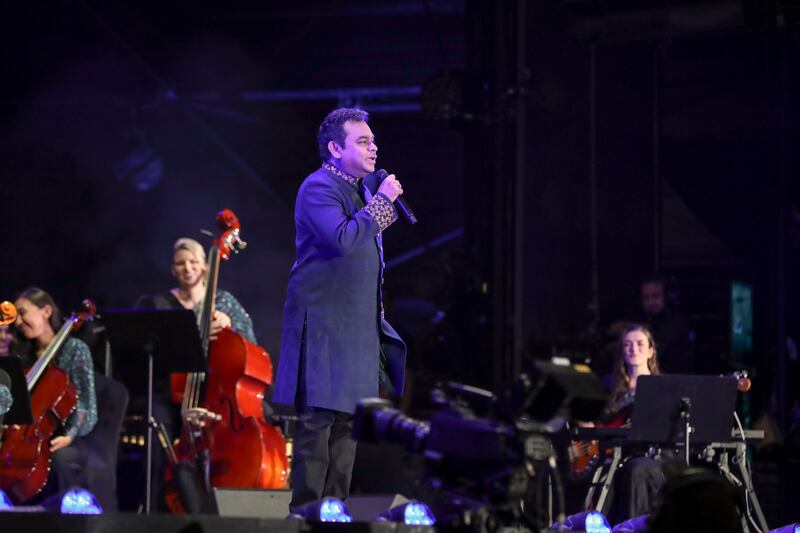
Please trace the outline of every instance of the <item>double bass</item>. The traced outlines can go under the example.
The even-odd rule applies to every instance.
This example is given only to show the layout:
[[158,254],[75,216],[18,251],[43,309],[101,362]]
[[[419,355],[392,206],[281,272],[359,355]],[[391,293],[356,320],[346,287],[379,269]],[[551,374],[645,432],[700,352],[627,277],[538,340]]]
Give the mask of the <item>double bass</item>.
[[50,364],[72,330],[76,330],[96,315],[95,304],[89,300],[83,300],[84,311],[72,314],[64,323],[46,349],[26,374],[27,387],[30,393],[33,423],[28,425],[15,425],[5,428],[0,453],[0,487],[17,503],[23,503],[40,493],[48,481],[51,459],[50,440],[65,423],[77,404],[78,395],[75,387],[69,380],[65,371]]
[[[203,475],[206,487],[245,488],[285,488],[288,469],[285,441],[279,431],[264,419],[262,404],[266,388],[272,385],[273,371],[270,357],[266,350],[246,340],[240,335],[225,327],[211,340],[210,330],[214,309],[220,261],[227,260],[246,245],[240,236],[240,222],[232,211],[225,209],[217,213],[216,222],[221,232],[209,250],[206,274],[206,292],[198,319],[202,345],[208,360],[208,373],[173,374],[172,379],[172,399],[180,402],[184,421],[180,438],[174,449],[173,460],[206,463]],[[185,513],[171,473],[168,469],[165,475],[165,494],[168,507],[175,513]],[[187,415],[198,410],[210,413],[203,425],[193,423]],[[196,461],[205,455],[207,461]]]

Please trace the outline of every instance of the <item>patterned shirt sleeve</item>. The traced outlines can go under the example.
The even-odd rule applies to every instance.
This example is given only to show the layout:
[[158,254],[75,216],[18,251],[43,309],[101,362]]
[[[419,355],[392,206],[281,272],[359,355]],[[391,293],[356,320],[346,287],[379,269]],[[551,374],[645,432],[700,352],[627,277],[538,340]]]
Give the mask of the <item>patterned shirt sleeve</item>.
[[224,290],[218,290],[216,301],[216,308],[230,317],[232,330],[241,335],[247,340],[252,343],[257,344],[256,338],[254,332],[252,319],[237,299],[230,293]]
[[56,364],[66,372],[70,380],[75,386],[78,393],[77,407],[66,421],[66,434],[73,439],[77,436],[85,436],[93,429],[97,421],[97,406],[94,382],[94,369],[90,349],[84,342],[74,338],[68,338],[64,345],[61,349]]
[[374,219],[379,226],[381,232],[393,223],[398,217],[397,213],[391,201],[382,193],[376,193],[366,204],[363,209]]
[[10,391],[8,387],[4,385],[0,385],[0,416],[4,415],[9,410],[13,403],[13,400]]

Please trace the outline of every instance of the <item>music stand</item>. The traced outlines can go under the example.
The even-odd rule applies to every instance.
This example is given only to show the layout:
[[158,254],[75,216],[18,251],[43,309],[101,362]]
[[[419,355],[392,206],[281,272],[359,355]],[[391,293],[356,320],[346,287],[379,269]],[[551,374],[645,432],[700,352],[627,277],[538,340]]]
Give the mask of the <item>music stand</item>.
[[637,381],[636,396],[632,417],[629,441],[653,444],[675,444],[680,442],[684,444],[687,464],[689,460],[690,442],[705,444],[730,441],[737,390],[737,379],[732,377],[676,375],[640,376]]
[[4,415],[0,415],[3,424],[8,425],[16,424],[25,425],[33,423],[30,395],[27,384],[26,377],[23,371],[21,360],[17,357],[13,356],[2,356],[0,359],[0,369],[9,375],[11,383],[9,388],[12,396],[13,402],[8,412]]
[[147,412],[145,513],[150,514],[152,451],[152,428],[150,422],[152,418],[153,384],[155,376],[166,379],[172,372],[205,372],[207,368],[206,359],[202,348],[195,314],[190,310],[139,310],[116,309],[103,311],[102,316],[107,328],[113,356],[115,373],[122,381],[134,388],[140,376],[146,372],[147,378]]

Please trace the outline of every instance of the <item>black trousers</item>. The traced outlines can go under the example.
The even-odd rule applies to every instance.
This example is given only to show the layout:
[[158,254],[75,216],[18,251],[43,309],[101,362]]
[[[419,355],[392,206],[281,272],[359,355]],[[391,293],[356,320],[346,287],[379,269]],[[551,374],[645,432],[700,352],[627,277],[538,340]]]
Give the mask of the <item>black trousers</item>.
[[88,451],[84,441],[81,437],[76,437],[70,445],[52,453],[51,471],[49,480],[41,495],[46,496],[64,492],[68,489],[76,487],[87,487],[85,472],[88,456]]
[[312,407],[303,407],[300,411],[294,438],[291,478],[292,486],[292,500],[290,504],[290,512],[307,503],[325,497],[334,497],[345,500],[349,493],[356,448],[356,443],[351,436],[354,415],[348,413]]
[[613,489],[614,493],[607,513],[610,523],[618,523],[637,516],[650,513],[653,509],[655,500],[665,479],[662,467],[664,463],[660,460],[646,457],[633,457],[626,462],[617,473]]

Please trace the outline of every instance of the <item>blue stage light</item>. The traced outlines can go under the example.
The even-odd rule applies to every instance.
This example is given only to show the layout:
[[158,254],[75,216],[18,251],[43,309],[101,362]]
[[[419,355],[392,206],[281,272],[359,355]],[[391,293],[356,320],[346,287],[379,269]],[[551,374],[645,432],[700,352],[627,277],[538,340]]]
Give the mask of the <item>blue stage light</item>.
[[4,491],[0,490],[0,511],[12,510],[14,507],[10,499]]
[[435,519],[431,511],[428,506],[419,502],[413,501],[406,504],[405,505],[403,520],[406,525],[416,525],[431,526],[435,524]]
[[[564,524],[564,531],[579,531],[589,533],[611,533],[611,528],[605,516],[600,511],[586,511],[566,517]],[[555,522],[552,527],[554,530],[560,526]]]
[[352,518],[343,502],[337,498],[327,497],[323,499],[312,501],[294,509],[290,514],[290,518],[297,518],[304,519],[308,522],[351,522]]
[[769,533],[800,533],[800,523],[796,523],[794,524],[790,524],[780,528],[771,530]]
[[324,498],[321,504],[319,512],[319,520],[322,522],[351,522],[352,518],[349,514],[344,504],[341,500],[334,498]]
[[585,527],[586,533],[611,533],[611,529],[604,515],[597,511],[593,511],[588,513],[585,519]]
[[84,489],[70,489],[65,493],[61,499],[60,510],[61,514],[102,514],[103,510],[92,493]]
[[408,525],[433,526],[436,521],[434,516],[430,509],[426,504],[413,500],[388,509],[376,517],[374,521],[387,521],[401,523]]

